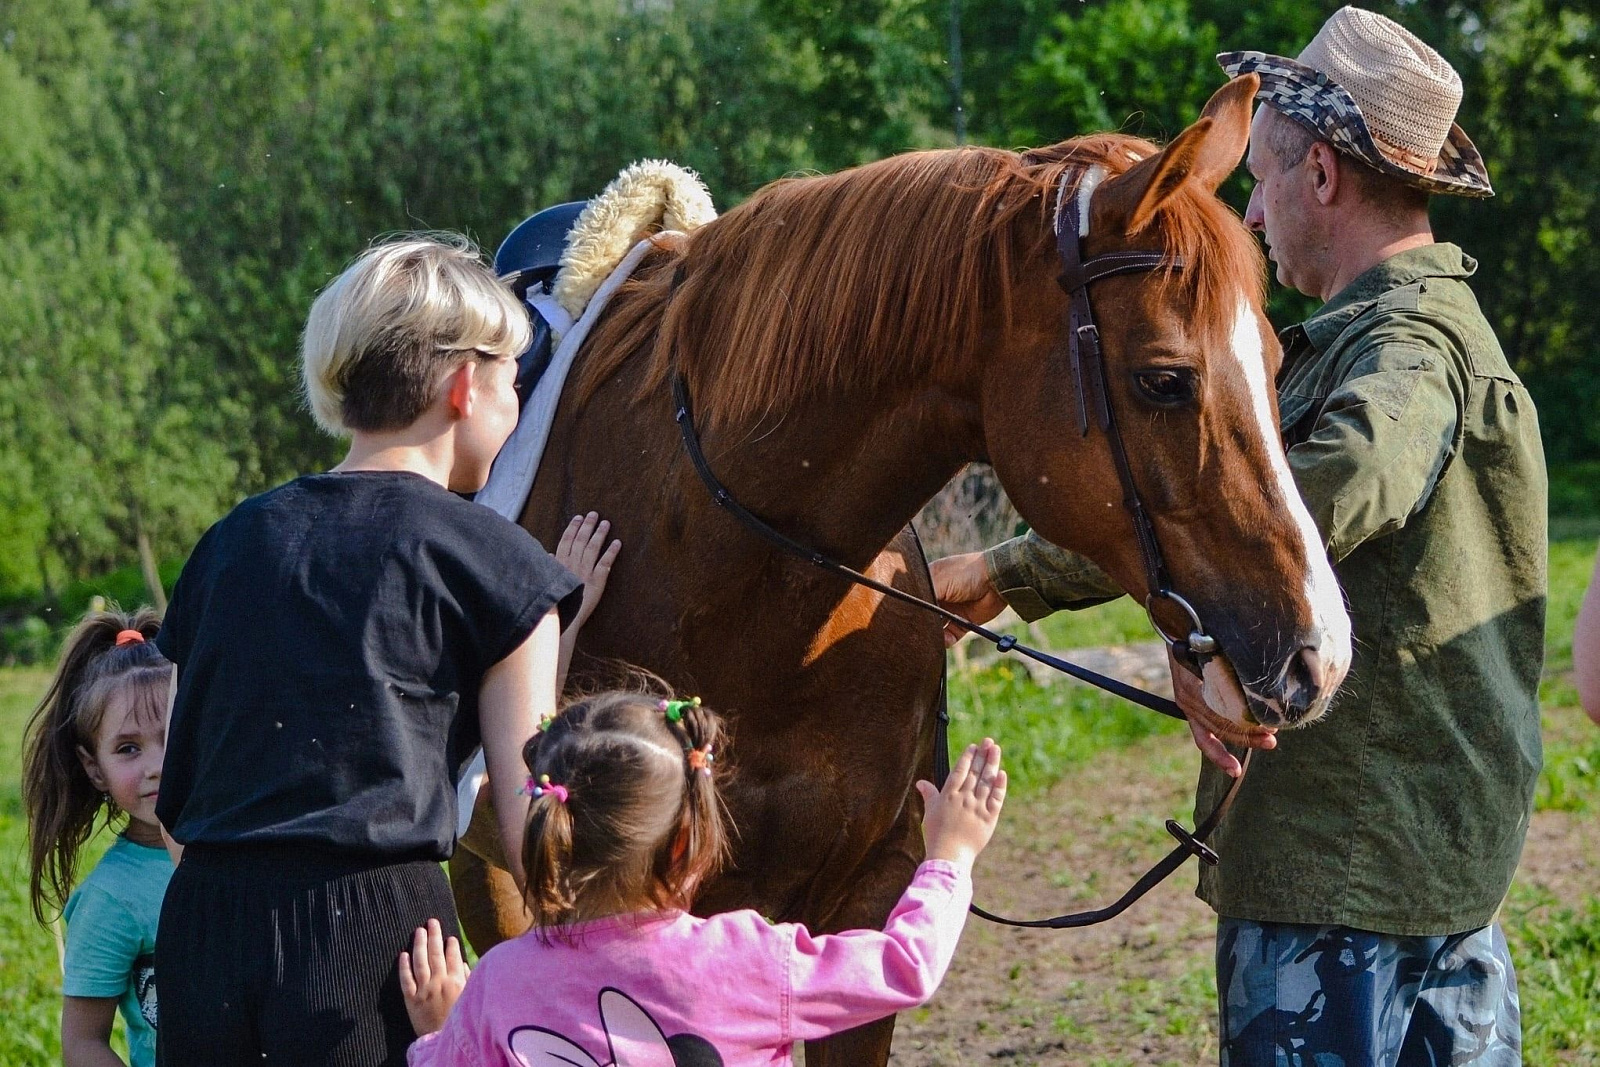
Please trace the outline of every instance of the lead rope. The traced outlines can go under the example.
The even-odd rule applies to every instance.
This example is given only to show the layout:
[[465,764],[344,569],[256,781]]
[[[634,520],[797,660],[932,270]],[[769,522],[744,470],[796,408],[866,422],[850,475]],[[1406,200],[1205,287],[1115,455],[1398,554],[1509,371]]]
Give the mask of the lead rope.
[[882,583],[786,536],[740,504],[719,481],[706,460],[693,425],[693,414],[685,378],[678,372],[672,381],[676,419],[686,454],[715,503],[729,511],[741,523],[774,546],[813,565],[889,597],[930,612],[994,644],[1003,653],[1013,651],[1163,715],[1183,720],[1187,718],[1175,702],[1020,643],[1014,636],[1000,634],[898,588]]

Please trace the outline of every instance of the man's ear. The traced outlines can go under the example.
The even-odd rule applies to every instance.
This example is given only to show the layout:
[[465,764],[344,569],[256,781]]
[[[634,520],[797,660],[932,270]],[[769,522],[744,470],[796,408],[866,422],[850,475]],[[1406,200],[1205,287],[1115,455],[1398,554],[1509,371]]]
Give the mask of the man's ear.
[[1337,198],[1345,176],[1341,168],[1348,166],[1359,165],[1340,157],[1336,149],[1325,142],[1317,141],[1312,144],[1308,152],[1307,171],[1313,184],[1313,192],[1322,206],[1329,206]]
[[93,787],[102,793],[107,792],[107,783],[104,775],[94,755],[81,745],[77,745],[76,751],[82,765]]
[[477,361],[469,359],[449,375],[446,381],[446,397],[451,417],[455,419],[465,418],[471,414]]

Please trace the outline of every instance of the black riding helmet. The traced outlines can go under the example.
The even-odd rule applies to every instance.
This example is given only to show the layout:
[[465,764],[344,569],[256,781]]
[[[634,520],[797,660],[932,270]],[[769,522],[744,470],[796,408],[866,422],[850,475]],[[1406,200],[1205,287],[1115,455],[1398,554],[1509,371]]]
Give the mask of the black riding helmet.
[[501,244],[494,257],[494,267],[497,274],[506,279],[520,299],[531,284],[536,282],[548,284],[556,273],[569,231],[586,205],[582,200],[551,206],[533,214],[513,229]]
[[568,233],[586,204],[583,200],[548,207],[531,216],[514,228],[501,244],[494,257],[494,269],[509,285],[528,310],[533,330],[531,346],[518,357],[517,386],[520,404],[525,404],[550,360],[553,340],[550,325],[526,300],[528,290],[538,284],[547,294],[557,271]]

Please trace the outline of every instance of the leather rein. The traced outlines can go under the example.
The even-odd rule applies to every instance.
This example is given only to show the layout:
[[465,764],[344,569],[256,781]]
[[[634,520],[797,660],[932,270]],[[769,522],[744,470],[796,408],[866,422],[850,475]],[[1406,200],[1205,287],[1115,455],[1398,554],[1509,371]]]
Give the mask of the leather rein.
[[[1154,527],[1138,493],[1110,401],[1104,357],[1088,294],[1090,283],[1120,274],[1182,268],[1182,259],[1151,252],[1115,252],[1084,259],[1082,253],[1088,195],[1079,196],[1077,186],[1090,172],[1067,170],[1058,186],[1055,228],[1062,269],[1057,281],[1069,297],[1068,355],[1077,387],[1077,408],[1080,436],[1088,436],[1092,408],[1094,423],[1108,439],[1145,570],[1149,591],[1144,604],[1152,624],[1178,662],[1197,676],[1218,647],[1190,603],[1173,590]],[[717,478],[705,456],[696,431],[687,380],[677,371],[672,382],[675,416],[686,455],[714,501],[753,533],[782,551],[858,585],[929,612],[995,645],[1001,653],[1015,652],[1141,706],[1172,718],[1187,719],[1175,702],[1026,645],[966,619],[936,604],[874,579],[788,537],[742,505]],[[1247,773],[1253,750],[1246,750],[1241,773],[1209,816],[1191,833],[1173,819],[1164,824],[1178,844],[1115,902],[1104,908],[1032,920],[1013,920],[972,905],[970,912],[989,921],[1015,927],[1061,929],[1094,925],[1116,917],[1174,872],[1192,855],[1214,867],[1220,860],[1206,842],[1228,812]],[[1184,641],[1170,636],[1153,614],[1153,605],[1164,598],[1185,612],[1193,629]],[[948,774],[948,721],[942,693],[935,752],[937,784],[942,787]]]

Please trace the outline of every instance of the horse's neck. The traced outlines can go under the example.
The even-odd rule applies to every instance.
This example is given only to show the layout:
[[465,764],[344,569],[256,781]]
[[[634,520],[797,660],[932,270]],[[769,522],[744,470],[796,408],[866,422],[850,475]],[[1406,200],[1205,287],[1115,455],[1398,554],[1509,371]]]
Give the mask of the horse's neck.
[[978,451],[971,419],[955,398],[929,390],[888,406],[875,397],[838,395],[769,419],[747,430],[717,432],[703,444],[713,470],[743,505],[792,538],[854,567],[865,567],[935,493]]

